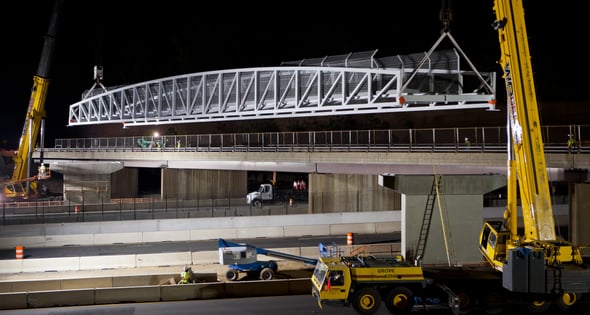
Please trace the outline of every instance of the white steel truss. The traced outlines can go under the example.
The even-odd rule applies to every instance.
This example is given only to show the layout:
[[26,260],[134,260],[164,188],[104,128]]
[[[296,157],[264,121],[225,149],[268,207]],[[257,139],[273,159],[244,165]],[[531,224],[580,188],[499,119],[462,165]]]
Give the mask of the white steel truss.
[[[439,54],[434,60],[430,54],[417,54],[412,58],[401,56],[374,59],[367,65],[356,67],[319,63],[315,66],[302,65],[239,69],[194,73],[164,78],[112,89],[96,95],[92,95],[69,107],[69,126],[112,123],[121,123],[125,126],[224,121],[243,119],[287,118],[317,116],[386,113],[393,112],[478,108],[494,109],[496,82],[494,72],[486,73],[460,70],[458,53],[453,49],[451,53]],[[346,62],[353,63],[347,55]],[[441,55],[448,59],[441,62]]]

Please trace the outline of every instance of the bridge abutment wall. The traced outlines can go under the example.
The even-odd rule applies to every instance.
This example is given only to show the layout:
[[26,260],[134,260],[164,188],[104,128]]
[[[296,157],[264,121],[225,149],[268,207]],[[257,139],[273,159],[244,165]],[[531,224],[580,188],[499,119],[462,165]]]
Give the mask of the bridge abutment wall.
[[391,210],[397,210],[401,209],[401,194],[378,184],[379,175],[347,174],[309,174],[309,210],[313,213],[350,212]]
[[247,171],[218,170],[179,169],[162,169],[161,184],[161,194],[162,198],[173,198],[204,199],[209,198],[213,199],[226,198],[243,198],[245,204],[247,192]]

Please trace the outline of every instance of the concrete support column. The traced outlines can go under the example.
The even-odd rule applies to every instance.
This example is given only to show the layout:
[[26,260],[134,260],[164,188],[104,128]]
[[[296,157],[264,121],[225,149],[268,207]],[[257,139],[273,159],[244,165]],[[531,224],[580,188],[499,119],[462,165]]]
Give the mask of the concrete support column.
[[109,203],[111,199],[111,181],[110,174],[64,174],[64,201],[76,204],[84,204]]
[[[434,199],[434,205],[423,260],[425,264],[470,263],[479,262],[482,258],[477,246],[480,232],[483,225],[483,194],[506,185],[506,178],[502,175],[443,175],[440,180],[439,196]],[[384,185],[402,193],[402,215],[401,252],[409,258],[413,258],[418,245],[419,236],[422,225],[428,198],[433,186],[434,176],[412,175],[399,175],[385,178]],[[444,234],[441,222],[444,222]]]
[[586,183],[573,183],[569,185],[570,197],[569,196],[570,211],[570,219],[569,226],[571,227],[570,232],[570,239],[573,244],[583,245],[584,244],[590,244],[590,229],[587,228],[590,226],[590,216],[588,215],[590,212],[590,184]]

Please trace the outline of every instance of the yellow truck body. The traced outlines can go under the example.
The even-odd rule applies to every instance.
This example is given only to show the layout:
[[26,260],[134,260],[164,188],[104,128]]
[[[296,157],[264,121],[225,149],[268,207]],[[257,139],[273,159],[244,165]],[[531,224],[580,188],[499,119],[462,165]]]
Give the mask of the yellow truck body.
[[365,256],[351,256],[349,257],[321,257],[317,264],[312,277],[312,293],[321,309],[326,304],[346,306],[352,306],[358,313],[369,314],[376,312],[379,308],[382,300],[391,313],[409,311],[414,306],[413,292],[427,286],[421,267],[412,265],[404,262],[401,256],[387,257]]

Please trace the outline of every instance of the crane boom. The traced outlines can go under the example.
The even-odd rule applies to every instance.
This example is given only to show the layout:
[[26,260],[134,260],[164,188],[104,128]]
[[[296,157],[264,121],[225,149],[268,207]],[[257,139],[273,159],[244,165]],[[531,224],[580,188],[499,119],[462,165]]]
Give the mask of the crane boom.
[[[503,69],[507,95],[508,120],[512,152],[508,151],[510,172],[516,171],[519,185],[525,232],[524,235],[525,241],[539,240],[548,241],[556,240],[556,235],[544,152],[538,108],[524,16],[524,12],[521,0],[516,1],[495,1],[496,21],[494,25],[498,32],[501,49],[501,54],[499,62]],[[516,191],[516,187],[512,185],[509,189]],[[509,212],[516,214],[516,207]]]
[[37,195],[37,180],[49,178],[50,171],[42,164],[42,154],[41,157],[41,170],[38,175],[31,176],[31,154],[40,134],[42,139],[43,126],[45,115],[45,105],[49,83],[49,75],[55,44],[55,37],[57,32],[58,22],[58,17],[62,4],[63,0],[57,0],[54,6],[47,33],[46,33],[43,47],[37,71],[34,77],[27,111],[18,149],[14,159],[15,165],[11,179],[3,183],[4,189],[3,188],[4,196],[9,199],[16,198],[26,199],[33,195]]

